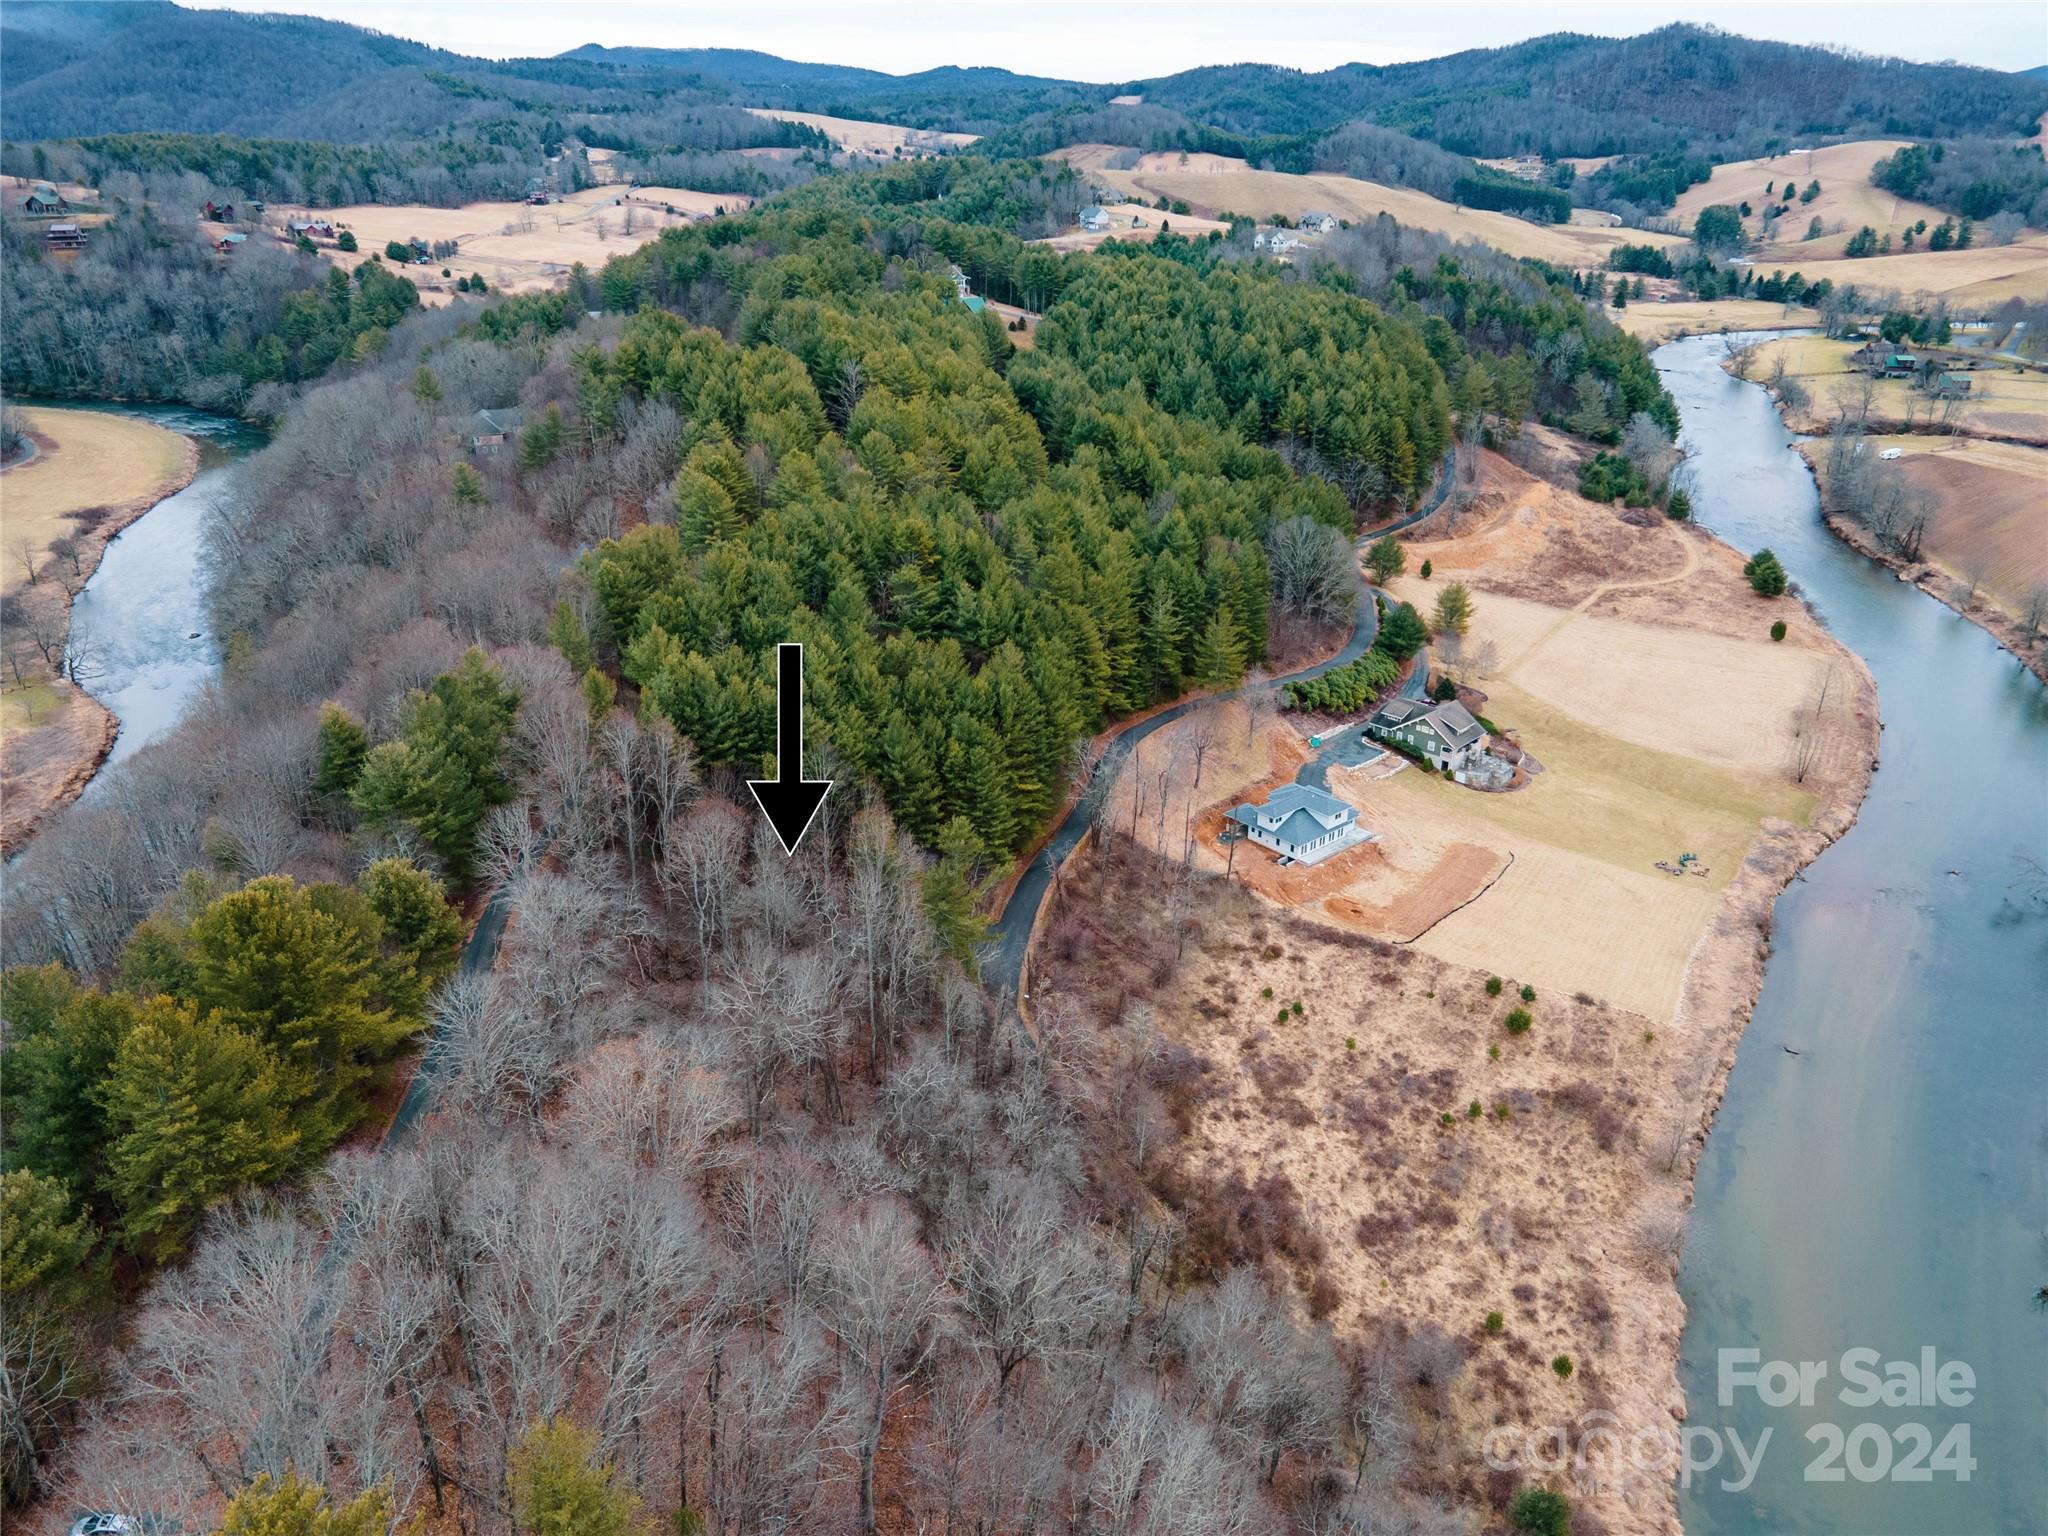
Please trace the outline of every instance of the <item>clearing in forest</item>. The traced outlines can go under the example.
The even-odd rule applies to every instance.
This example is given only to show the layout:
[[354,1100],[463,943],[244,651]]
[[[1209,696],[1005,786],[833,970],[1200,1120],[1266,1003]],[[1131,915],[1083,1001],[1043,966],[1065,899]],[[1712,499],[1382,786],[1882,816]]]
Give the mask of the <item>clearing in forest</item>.
[[912,128],[893,124],[810,113],[758,107],[745,108],[756,116],[806,125],[825,133],[841,152],[890,157],[899,154],[932,154],[958,149],[975,142],[977,135]]
[[1387,213],[1403,225],[1432,231],[1454,240],[1478,240],[1514,256],[1534,257],[1567,266],[1600,266],[1615,247],[1627,243],[1677,244],[1676,237],[1618,228],[1535,224],[1504,213],[1463,208],[1420,192],[1327,173],[1306,175],[1254,170],[1244,160],[1212,154],[1163,152],[1140,155],[1129,168],[1112,168],[1112,161],[1130,159],[1131,151],[1084,143],[1055,153],[1136,201],[1150,203],[1162,196],[1187,202],[1195,214],[1214,219],[1231,212],[1263,222],[1278,214],[1294,219],[1318,209],[1357,224]]
[[[390,241],[458,242],[456,255],[400,269],[419,287],[426,303],[446,302],[457,279],[480,274],[496,292],[544,292],[560,286],[573,263],[581,262],[594,272],[613,256],[628,254],[667,229],[713,216],[718,208],[737,213],[750,206],[751,198],[736,194],[711,194],[676,188],[632,188],[611,184],[583,189],[544,206],[492,201],[451,208],[418,205],[354,205],[321,211],[320,216],[355,235],[359,251],[350,254],[326,245],[323,252],[348,270],[375,254],[381,257]],[[272,213],[275,224],[301,215]]]

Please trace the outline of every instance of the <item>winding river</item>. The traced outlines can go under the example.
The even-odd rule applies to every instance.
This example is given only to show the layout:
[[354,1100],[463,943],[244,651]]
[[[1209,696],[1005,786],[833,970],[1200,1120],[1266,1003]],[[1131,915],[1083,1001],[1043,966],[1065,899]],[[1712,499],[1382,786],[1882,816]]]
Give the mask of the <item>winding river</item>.
[[[1745,552],[1769,544],[1835,635],[1864,658],[1876,679],[1885,723],[1881,760],[1857,825],[1781,896],[1764,985],[1697,1176],[1697,1206],[1680,1281],[1689,1312],[1680,1369],[1693,1427],[1772,1437],[1747,1488],[1728,1460],[1680,1489],[1688,1533],[1854,1533],[1858,1536],[1987,1536],[2043,1529],[2048,1519],[2048,1317],[2031,1299],[2048,1277],[2048,765],[2048,694],[1981,630],[1838,542],[1819,522],[1815,485],[1763,390],[1722,372],[1722,337],[1667,344],[1653,358],[1682,412],[1699,522]],[[1924,1349],[1967,1366],[1975,1381],[1967,1403],[1845,1405],[1844,1352],[1860,1348],[1920,1368]],[[1770,1406],[1747,1386],[1720,1402],[1722,1351],[1747,1349],[1770,1361],[1826,1363],[1809,1405]],[[1937,1453],[1958,1425],[1968,1425],[1968,1481],[1940,1467]],[[1832,1424],[1848,1443],[1834,1457]]]
[[162,736],[177,722],[191,698],[218,674],[221,658],[208,607],[203,555],[205,515],[236,461],[266,441],[263,432],[235,419],[176,405],[88,407],[143,418],[197,440],[201,465],[192,483],[148,510],[109,543],[96,570],[73,604],[71,624],[72,648],[92,657],[98,669],[85,684],[88,691],[115,715],[120,730],[103,770]]

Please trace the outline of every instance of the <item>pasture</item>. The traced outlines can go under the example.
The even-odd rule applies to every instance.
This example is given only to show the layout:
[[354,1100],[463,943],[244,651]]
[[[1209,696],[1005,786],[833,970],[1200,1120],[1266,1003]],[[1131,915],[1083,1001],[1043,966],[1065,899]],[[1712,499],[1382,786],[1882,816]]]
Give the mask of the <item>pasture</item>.
[[[1971,393],[1959,401],[1943,403],[1905,378],[1875,380],[1868,420],[1876,426],[1910,429],[1940,425],[1953,432],[2048,443],[2048,374],[2001,365],[1970,371]],[[1826,431],[1845,399],[1860,400],[1863,376],[1847,362],[1858,343],[1808,336],[1773,339],[1760,345],[1749,376],[1760,381],[1769,378],[1781,358],[1787,374],[1799,381],[1807,396],[1806,404],[1787,410],[1787,420],[1796,430],[1813,433]]]

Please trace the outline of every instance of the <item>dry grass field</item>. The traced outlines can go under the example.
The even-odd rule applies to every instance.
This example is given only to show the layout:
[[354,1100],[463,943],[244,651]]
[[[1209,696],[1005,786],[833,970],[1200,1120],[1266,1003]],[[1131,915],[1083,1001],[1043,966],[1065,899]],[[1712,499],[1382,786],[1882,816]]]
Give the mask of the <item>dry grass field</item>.
[[[1770,248],[1774,255],[1788,260],[1838,258],[1848,238],[1865,226],[1898,236],[1923,217],[1931,229],[1948,216],[1932,206],[1897,197],[1869,182],[1872,165],[1910,142],[1902,140],[1866,140],[1790,152],[1775,157],[1738,161],[1716,166],[1708,181],[1690,188],[1676,200],[1671,216],[1689,230],[1703,208],[1714,205],[1738,207],[1747,200],[1753,211],[1743,224],[1752,238],[1761,234],[1766,184],[1777,187],[1777,201],[1792,203],[1779,225],[1780,244]],[[1801,190],[1816,179],[1822,190],[1810,205],[1782,195],[1788,181]],[[1821,218],[1826,234],[1808,243],[1801,238],[1814,217]]]
[[[329,258],[350,269],[395,240],[459,241],[456,257],[405,270],[429,301],[445,301],[454,279],[480,273],[494,289],[512,292],[544,291],[559,285],[570,266],[580,261],[592,269],[657,237],[663,229],[711,216],[719,206],[736,213],[751,203],[745,195],[711,194],[676,188],[624,188],[616,184],[583,189],[545,207],[494,201],[447,209],[417,205],[355,205],[322,211],[321,216],[354,233],[360,249],[354,254],[324,247]],[[302,215],[272,210],[274,224]],[[454,278],[439,277],[444,265]]]
[[1839,287],[1854,285],[1867,294],[1894,293],[1928,299],[1945,298],[1959,314],[1988,310],[2012,298],[2034,301],[2048,299],[2048,235],[2033,234],[2008,246],[1976,245],[1961,251],[1917,251],[1854,259],[1812,259],[1796,247],[1773,247],[1755,257],[1755,269],[1760,275],[1797,270],[1811,278],[1828,277]]
[[[1865,677],[1800,607],[1757,599],[1740,576],[1740,557],[1698,531],[1664,523],[1639,528],[1490,454],[1456,533],[1408,544],[1409,571],[1391,590],[1427,613],[1440,586],[1457,579],[1475,596],[1470,635],[1434,644],[1433,663],[1484,692],[1483,713],[1541,766],[1524,787],[1503,795],[1476,792],[1384,757],[1359,769],[1331,769],[1331,789],[1356,806],[1376,841],[1308,869],[1281,867],[1257,848],[1239,847],[1232,873],[1265,900],[1464,964],[1527,978],[1541,988],[1587,993],[1658,1020],[1673,1017],[1692,956],[1761,827],[1809,822],[1819,790],[1856,771],[1871,707]],[[1224,810],[1290,780],[1309,755],[1306,733],[1328,725],[1289,716],[1251,721],[1237,704],[1187,717],[1151,738],[1139,763],[1148,785],[1138,841],[1173,858],[1192,831],[1198,867],[1221,871],[1230,856],[1218,839]],[[1181,765],[1161,811],[1156,783],[1178,750]],[[1694,852],[1699,872],[1676,877],[1655,867]],[[1201,785],[1190,783],[1196,734],[1207,733]],[[1767,638],[1773,618],[1788,622],[1786,642]],[[1435,569],[1428,583],[1415,574],[1426,557]]]
[[976,142],[977,135],[910,128],[891,124],[751,106],[745,110],[762,117],[803,124],[822,131],[844,152],[887,157],[902,154],[931,154],[957,149]]
[[153,422],[102,412],[33,407],[24,410],[31,431],[40,442],[35,459],[0,474],[0,546],[4,546],[7,587],[18,586],[26,579],[20,552],[27,547],[40,558],[54,541],[77,530],[77,515],[90,509],[129,503],[176,479],[185,464],[185,439]]
[[1687,336],[1753,329],[1812,327],[1821,323],[1816,311],[1798,306],[1769,303],[1757,300],[1726,299],[1710,301],[1686,300],[1665,303],[1633,301],[1628,308],[1606,311],[1619,327],[1652,346]]
[[1358,223],[1387,213],[1404,225],[1431,230],[1452,239],[1480,240],[1512,255],[1534,257],[1568,266],[1599,266],[1616,246],[1627,243],[1676,244],[1675,237],[1621,229],[1536,225],[1501,213],[1460,208],[1422,193],[1331,174],[1298,175],[1254,170],[1243,160],[1210,154],[1151,153],[1141,156],[1131,169],[1109,169],[1109,160],[1129,154],[1110,145],[1074,145],[1057,153],[1102,182],[1137,200],[1150,202],[1162,195],[1187,202],[1196,214],[1213,219],[1229,211],[1264,221],[1277,213],[1293,218],[1312,210],[1324,210]]
[[1165,231],[1202,239],[1212,232],[1228,232],[1228,224],[1213,219],[1167,213],[1142,203],[1117,203],[1103,206],[1114,222],[1111,229],[1103,231],[1087,231],[1077,227],[1036,242],[1061,251],[1088,250],[1110,240],[1149,242]]
[[[1951,408],[1903,379],[1877,380],[1869,419],[1876,425],[1903,428],[1942,426],[1949,431],[2048,443],[2048,374],[2004,366],[1985,367],[1969,373],[1973,385],[1968,397]],[[1806,406],[1787,411],[1787,422],[1800,432],[1821,433],[1835,417],[1840,396],[1857,388],[1860,375],[1846,361],[1859,344],[1805,335],[1775,339],[1760,345],[1749,376],[1766,380],[1782,357],[1787,373],[1800,381],[1809,396]]]

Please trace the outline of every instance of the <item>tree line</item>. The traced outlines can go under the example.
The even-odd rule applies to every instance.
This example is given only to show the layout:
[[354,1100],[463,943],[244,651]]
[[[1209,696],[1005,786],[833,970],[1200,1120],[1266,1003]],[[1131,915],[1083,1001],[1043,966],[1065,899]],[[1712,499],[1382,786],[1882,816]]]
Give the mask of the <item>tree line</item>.
[[418,307],[417,289],[378,261],[365,262],[351,275],[320,259],[252,239],[223,261],[191,223],[161,219],[145,206],[95,229],[85,253],[59,262],[44,251],[39,231],[10,223],[0,230],[7,258],[0,273],[0,307],[10,339],[0,363],[0,379],[11,393],[174,401],[238,414],[276,399],[279,391],[317,377],[338,361],[364,359],[380,349],[391,326]]

